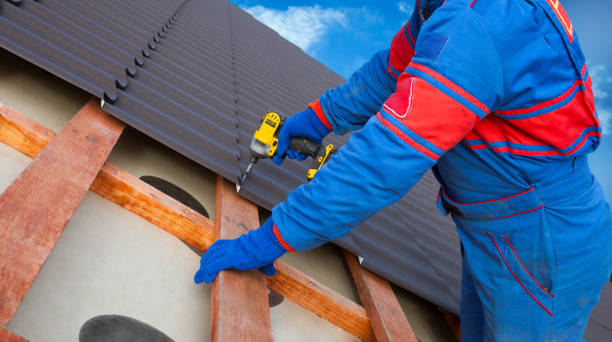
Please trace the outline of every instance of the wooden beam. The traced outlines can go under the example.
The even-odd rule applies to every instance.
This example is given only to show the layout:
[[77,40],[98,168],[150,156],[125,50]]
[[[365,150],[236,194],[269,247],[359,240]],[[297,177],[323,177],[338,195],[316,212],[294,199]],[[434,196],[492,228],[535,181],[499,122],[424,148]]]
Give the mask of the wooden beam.
[[27,342],[29,341],[7,330],[2,327],[0,327],[0,341],[5,342]]
[[[227,341],[273,341],[268,300],[268,295],[265,275],[256,269],[247,271],[228,270],[219,272],[212,285],[211,334],[210,341],[220,342]],[[238,195],[234,184],[218,176],[217,183],[215,234],[218,239],[232,239],[238,237],[247,230],[259,227],[258,210],[256,206]]]
[[201,250],[206,250],[214,241],[214,222],[191,209],[134,176],[128,173],[111,163],[106,162],[91,186],[91,190],[136,214],[182,240]]
[[[100,195],[133,212],[159,227],[200,249],[205,250],[214,242],[213,221],[203,216],[111,163],[106,162],[92,184],[90,189]],[[29,156],[35,158],[53,138],[56,134],[42,125],[6,105],[0,104],[0,141]]]
[[407,341],[417,342],[416,337],[388,281],[367,270],[360,265],[356,256],[347,250],[344,250],[344,255],[353,277],[361,300],[368,314],[377,342]]
[[7,189],[0,197],[0,324],[5,324],[9,322],[76,209],[99,171],[123,129],[123,124],[103,111],[98,101],[92,98]]
[[278,274],[273,277],[268,277],[268,287],[308,310],[366,342],[370,342],[375,341],[374,334],[370,325],[370,321],[364,308],[301,272],[281,262],[277,261],[275,265]]
[[[112,164],[107,161],[91,186],[92,190],[181,239],[204,251],[214,242],[213,222]],[[277,270],[277,276],[268,278],[268,287],[283,295],[290,300],[352,334],[364,341],[373,341],[374,337],[369,319],[364,308],[301,272],[282,262],[276,261],[275,266]],[[0,106],[0,141],[32,157],[36,157],[55,134],[43,126],[31,120],[7,106]],[[24,140],[30,143],[24,144]]]
[[55,136],[55,133],[37,122],[20,113],[8,106],[0,103],[0,141],[29,156],[35,158]]

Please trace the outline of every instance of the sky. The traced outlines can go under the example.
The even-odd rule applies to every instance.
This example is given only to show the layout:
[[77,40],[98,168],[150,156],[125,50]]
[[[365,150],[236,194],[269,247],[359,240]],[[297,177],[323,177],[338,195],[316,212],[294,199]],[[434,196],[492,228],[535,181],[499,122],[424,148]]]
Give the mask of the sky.
[[[400,1],[343,0],[319,1],[306,0],[296,1],[262,0],[231,0],[236,4],[301,48],[307,53],[343,77],[347,78],[376,52],[388,47],[394,35],[409,18],[414,7],[414,0]],[[608,202],[612,203],[612,23],[609,16],[612,11],[612,0],[561,0],[575,28],[586,57],[592,79],[597,111],[604,131],[602,142],[598,150],[589,156],[589,162],[592,171],[602,185]]]

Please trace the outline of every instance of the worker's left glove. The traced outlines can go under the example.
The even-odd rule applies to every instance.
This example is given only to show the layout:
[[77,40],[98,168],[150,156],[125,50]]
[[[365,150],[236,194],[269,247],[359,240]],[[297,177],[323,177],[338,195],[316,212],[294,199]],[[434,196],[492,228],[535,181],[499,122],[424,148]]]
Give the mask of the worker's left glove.
[[228,269],[245,270],[257,268],[267,276],[272,276],[277,274],[272,262],[288,251],[279,243],[273,232],[274,224],[271,217],[259,228],[241,236],[233,240],[219,240],[215,242],[201,258],[200,267],[194,277],[194,281],[197,285],[203,281],[207,283],[212,282],[220,271]]

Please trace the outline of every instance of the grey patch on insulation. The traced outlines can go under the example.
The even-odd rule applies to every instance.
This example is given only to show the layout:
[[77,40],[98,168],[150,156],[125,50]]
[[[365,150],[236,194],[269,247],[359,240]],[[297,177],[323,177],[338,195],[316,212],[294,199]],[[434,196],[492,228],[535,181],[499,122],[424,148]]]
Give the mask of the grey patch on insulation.
[[269,289],[268,294],[269,307],[272,308],[281,304],[284,300],[284,296],[273,290]]
[[83,324],[79,333],[79,342],[173,342],[175,341],[165,334],[152,326],[129,317],[117,315],[101,315],[90,319]]
[[197,212],[207,218],[210,218],[208,212],[202,204],[193,196],[189,193],[183,189],[172,183],[161,178],[153,176],[140,176],[139,179],[152,186],[158,190],[171,197],[193,210]]

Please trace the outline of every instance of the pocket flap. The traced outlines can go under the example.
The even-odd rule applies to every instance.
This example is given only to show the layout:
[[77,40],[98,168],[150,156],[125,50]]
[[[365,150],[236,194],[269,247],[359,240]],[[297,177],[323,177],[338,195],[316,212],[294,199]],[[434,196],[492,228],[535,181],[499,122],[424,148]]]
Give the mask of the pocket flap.
[[446,214],[449,212],[461,218],[472,220],[489,220],[505,218],[540,209],[545,206],[541,200],[532,186],[531,188],[520,193],[506,197],[481,202],[467,203],[462,203],[452,200],[442,188],[440,192],[438,200],[438,208],[445,208],[441,211]]

